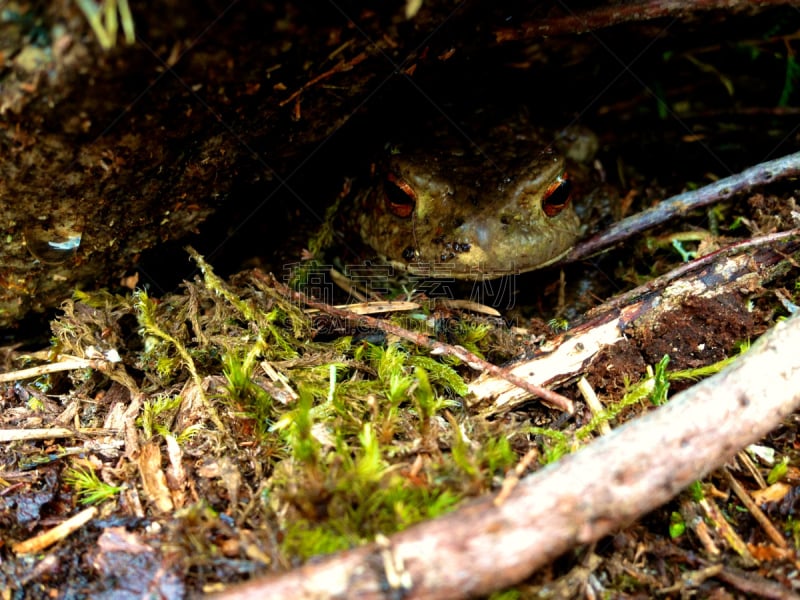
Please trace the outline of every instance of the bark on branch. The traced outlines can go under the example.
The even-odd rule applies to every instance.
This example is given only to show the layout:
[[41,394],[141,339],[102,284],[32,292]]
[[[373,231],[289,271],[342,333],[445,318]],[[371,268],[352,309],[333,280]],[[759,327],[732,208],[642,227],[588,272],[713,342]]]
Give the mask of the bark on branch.
[[[800,230],[791,230],[747,240],[719,250],[679,267],[664,275],[592,309],[589,319],[550,341],[529,359],[513,365],[508,372],[537,386],[558,387],[581,373],[600,350],[617,342],[636,329],[640,330],[660,321],[668,321],[673,311],[680,311],[687,298],[713,299],[728,294],[740,295],[757,290],[773,278],[773,271],[786,257],[800,249]],[[469,384],[470,395],[476,403],[491,399],[491,404],[484,412],[484,416],[511,410],[532,397],[524,389],[511,385],[507,379],[486,372]]]
[[569,262],[580,260],[608,247],[623,242],[636,234],[688,213],[692,210],[730,199],[736,195],[747,192],[757,187],[800,175],[800,151],[777,159],[761,163],[730,176],[698,189],[685,192],[659,202],[656,206],[621,220],[594,236],[581,242],[575,246],[565,260]]

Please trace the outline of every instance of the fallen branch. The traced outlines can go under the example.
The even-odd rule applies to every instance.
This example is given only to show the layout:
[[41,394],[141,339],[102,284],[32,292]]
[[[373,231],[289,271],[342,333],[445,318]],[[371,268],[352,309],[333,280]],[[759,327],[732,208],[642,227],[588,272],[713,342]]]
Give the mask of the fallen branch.
[[[800,228],[791,230],[763,235],[732,244],[686,263],[628,292],[618,295],[590,311],[589,314],[595,314],[623,306],[648,292],[664,288],[669,284],[716,262],[722,263],[724,258],[736,255],[746,254],[763,267],[773,265],[776,259],[781,259],[786,254],[794,252],[795,244],[790,243],[782,246],[777,246],[775,251],[767,250],[766,254],[761,248],[792,240],[800,237]],[[727,270],[723,267],[716,267],[721,273]]]
[[652,208],[636,214],[615,223],[602,232],[577,244],[565,259],[565,262],[574,262],[627,239],[645,230],[687,213],[692,210],[731,198],[735,195],[749,191],[757,187],[783,179],[800,175],[800,152],[771,161],[765,162],[701,188],[679,194],[663,201]]
[[[687,297],[711,298],[731,292],[741,294],[745,289],[755,290],[771,278],[771,269],[785,259],[786,254],[800,250],[800,231],[794,230],[752,239],[704,256],[593,309],[590,319],[547,343],[528,360],[515,364],[511,370],[513,374],[542,386],[557,386],[579,375],[599,351],[621,340],[631,326],[663,320],[670,311],[678,310]],[[483,374],[468,386],[474,402],[481,402],[490,397],[493,401],[485,415],[508,411],[531,398],[525,391],[508,384],[507,380]]]
[[311,599],[354,597],[373,600],[400,596],[408,600],[472,597],[515,584],[576,545],[595,541],[671,499],[683,488],[725,463],[741,448],[763,437],[800,406],[800,353],[785,350],[800,347],[800,318],[797,314],[761,337],[746,355],[724,371],[673,397],[667,405],[629,422],[577,452],[524,479],[500,506],[495,506],[491,497],[484,497],[444,517],[409,528],[386,541],[347,551],[280,575],[257,579],[214,596],[226,600],[256,597]]

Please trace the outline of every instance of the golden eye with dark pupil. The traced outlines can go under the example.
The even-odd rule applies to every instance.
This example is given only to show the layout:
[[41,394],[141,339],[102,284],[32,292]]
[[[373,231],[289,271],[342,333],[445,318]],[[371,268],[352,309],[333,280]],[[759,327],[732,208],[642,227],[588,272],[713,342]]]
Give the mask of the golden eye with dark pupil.
[[411,216],[415,207],[416,201],[416,195],[412,187],[403,179],[389,172],[384,183],[384,198],[387,208],[391,214],[401,218],[407,218]]
[[557,216],[567,205],[570,199],[570,194],[572,189],[572,185],[567,172],[562,172],[548,187],[545,191],[542,198],[542,209],[546,216],[551,217]]

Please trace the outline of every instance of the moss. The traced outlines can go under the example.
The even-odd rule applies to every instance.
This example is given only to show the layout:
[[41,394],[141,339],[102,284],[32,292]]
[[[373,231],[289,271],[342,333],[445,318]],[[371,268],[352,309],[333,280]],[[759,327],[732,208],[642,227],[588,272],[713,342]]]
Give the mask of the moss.
[[120,486],[115,486],[101,481],[93,468],[78,466],[67,468],[64,475],[64,481],[73,488],[80,498],[81,504],[96,504],[112,498],[120,493],[124,488]]
[[[74,298],[54,327],[54,345],[80,354],[90,345],[114,346],[124,357],[122,370],[130,390],[145,396],[138,423],[146,440],[173,437],[187,455],[200,454],[219,470],[221,487],[214,481],[197,483],[207,508],[196,505],[181,513],[185,531],[217,528],[211,511],[239,513],[242,507],[225,503],[242,495],[248,499],[245,515],[253,528],[280,532],[279,561],[303,559],[361,543],[451,510],[462,498],[495,489],[518,459],[508,439],[524,429],[524,424],[511,431],[468,413],[462,399],[468,391],[458,361],[430,355],[429,351],[407,342],[388,341],[385,346],[355,341],[349,335],[328,343],[315,341],[312,318],[269,286],[263,278],[241,275],[231,282],[222,281],[199,255],[190,250],[203,276],[184,285],[183,292],[155,300],[142,291],[128,299],[103,292]],[[488,347],[492,327],[475,317],[442,320],[448,331],[432,329],[431,319],[404,319],[404,324],[481,352]],[[257,477],[261,487],[248,493],[238,488],[244,477]],[[550,453],[552,459],[571,448],[564,437]],[[209,558],[219,552],[205,542],[201,549]]]

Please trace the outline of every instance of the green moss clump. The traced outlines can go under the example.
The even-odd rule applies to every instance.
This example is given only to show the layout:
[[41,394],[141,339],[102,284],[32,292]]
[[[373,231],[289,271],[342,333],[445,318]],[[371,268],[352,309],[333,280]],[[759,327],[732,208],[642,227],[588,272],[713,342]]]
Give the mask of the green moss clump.
[[[138,423],[142,438],[154,443],[175,439],[186,456],[197,456],[209,478],[194,481],[207,509],[188,507],[180,513],[187,530],[213,528],[214,514],[231,513],[257,531],[280,531],[277,560],[290,562],[349,547],[447,512],[463,498],[498,488],[517,456],[501,426],[470,415],[462,401],[468,390],[458,360],[434,356],[408,342],[389,341],[379,346],[345,336],[330,342],[316,341],[312,317],[270,285],[266,278],[240,274],[228,282],[219,279],[201,257],[190,250],[203,276],[185,284],[182,293],[154,299],[141,290],[130,299],[105,293],[82,295],[71,301],[54,327],[55,344],[78,355],[88,346],[117,348],[123,357],[114,375],[142,399]],[[480,353],[492,329],[484,323],[450,318],[447,339]],[[404,326],[419,328],[423,335],[435,335],[426,319],[404,319]],[[211,557],[218,551],[206,543],[201,549]],[[134,350],[126,346],[131,339],[139,341]]]

